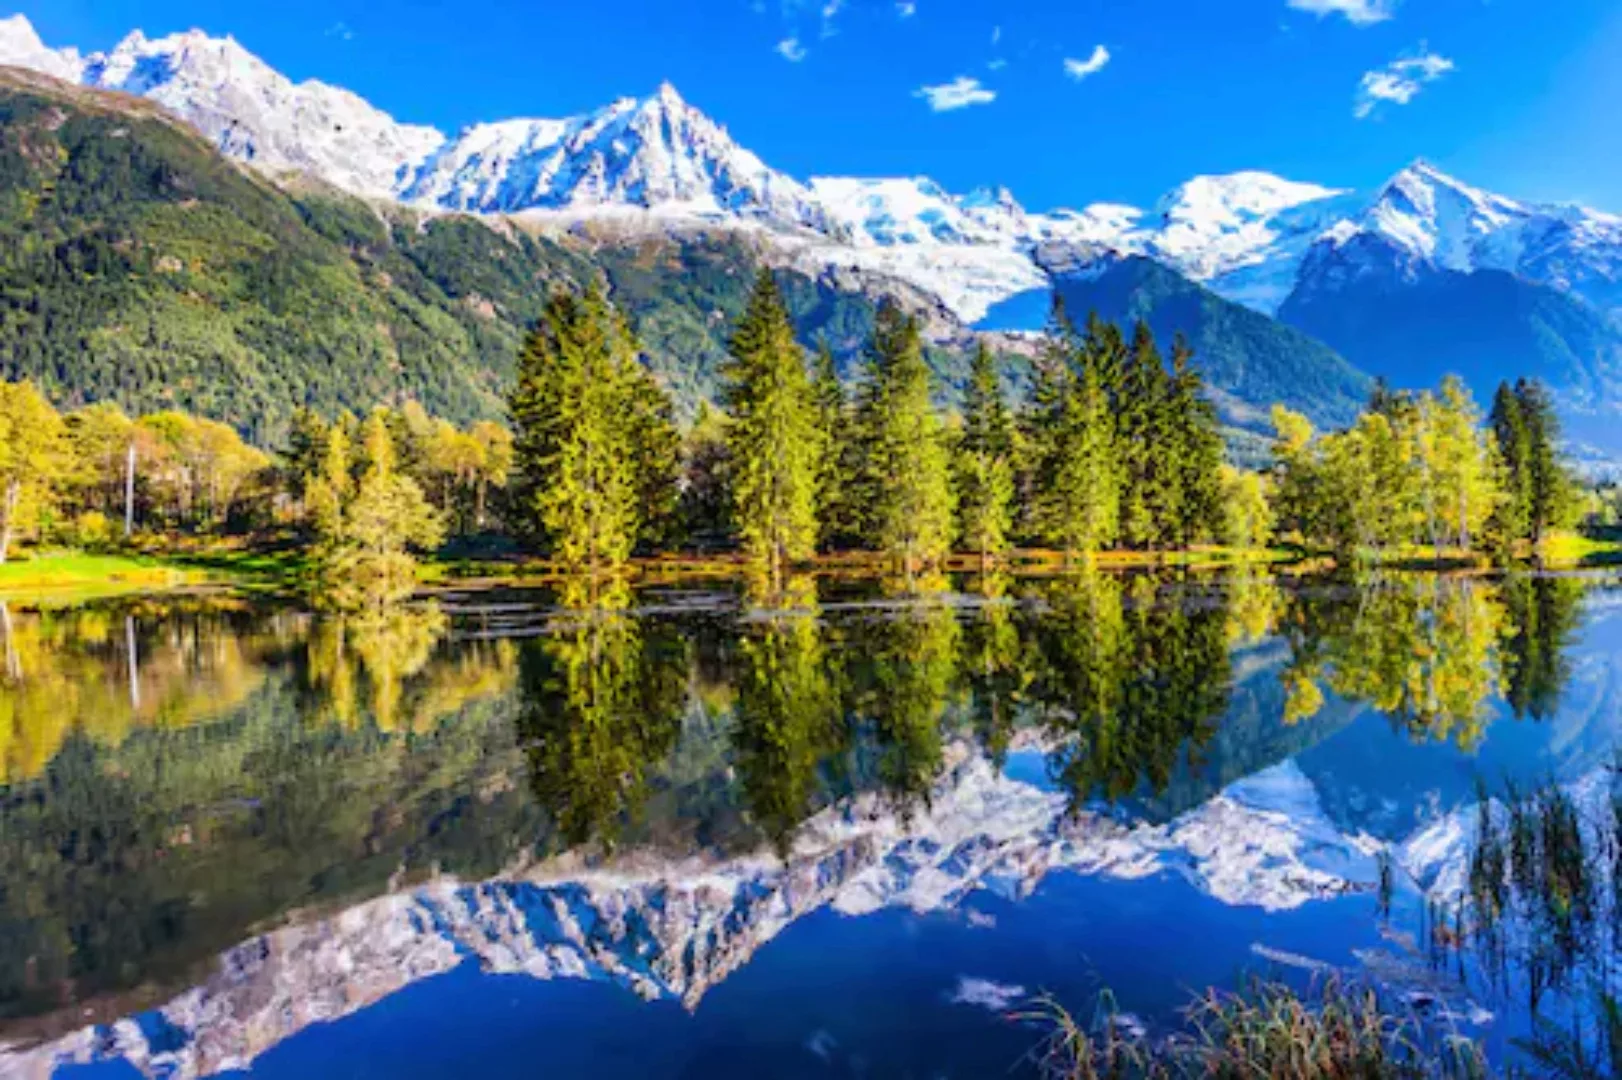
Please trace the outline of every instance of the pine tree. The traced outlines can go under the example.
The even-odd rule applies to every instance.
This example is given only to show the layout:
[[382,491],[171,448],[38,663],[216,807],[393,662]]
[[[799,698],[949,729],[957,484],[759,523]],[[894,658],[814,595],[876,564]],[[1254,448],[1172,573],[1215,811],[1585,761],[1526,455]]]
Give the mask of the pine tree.
[[1114,412],[1117,455],[1121,466],[1119,505],[1121,539],[1134,548],[1151,548],[1166,541],[1166,526],[1180,517],[1179,493],[1171,481],[1177,466],[1175,449],[1168,446],[1170,421],[1168,407],[1170,387],[1165,365],[1148,324],[1138,321],[1126,357],[1121,394]]
[[859,471],[859,446],[847,398],[832,350],[825,339],[819,342],[813,363],[812,395],[820,437],[816,509],[819,531],[818,546],[825,550],[853,541],[855,512],[849,498],[855,474]]
[[1116,454],[1117,441],[1106,396],[1093,366],[1084,364],[1082,371],[1050,375],[1056,400],[1049,403],[1049,411],[1040,423],[1046,445],[1037,494],[1037,523],[1042,538],[1063,548],[1067,563],[1076,555],[1090,553],[1111,545],[1117,537],[1120,523],[1121,476]]
[[813,555],[817,538],[816,503],[823,440],[805,362],[776,282],[769,270],[762,270],[746,309],[731,339],[725,394],[731,415],[728,433],[734,516],[746,554],[776,587],[790,564]]
[[514,462],[519,475],[514,507],[519,527],[569,571],[613,572],[628,559],[641,527],[637,471],[629,417],[634,411],[632,384],[637,355],[633,338],[594,288],[579,298],[560,292],[549,299],[538,327],[527,339],[518,361],[518,379],[509,404],[515,429]]
[[1204,394],[1201,377],[1191,364],[1193,354],[1180,334],[1174,342],[1165,434],[1166,446],[1173,455],[1167,480],[1176,495],[1167,501],[1176,516],[1162,525],[1162,535],[1186,547],[1197,541],[1218,535],[1224,529],[1223,482],[1224,445],[1216,412]]
[[1535,380],[1520,379],[1516,384],[1515,393],[1526,432],[1528,453],[1524,465],[1529,496],[1529,538],[1535,547],[1540,545],[1551,531],[1565,522],[1575,503],[1575,484],[1560,457],[1560,429],[1553,403],[1544,387]]
[[[682,462],[682,437],[674,421],[674,404],[670,395],[655,375],[639,362],[632,361],[626,368],[628,397],[627,430],[639,521],[637,540],[639,546],[650,551],[670,548],[681,542],[681,523],[678,511]],[[629,340],[630,332],[627,327],[620,332]]]
[[918,322],[888,301],[879,310],[871,345],[871,368],[860,420],[864,452],[860,496],[870,501],[870,540],[910,575],[915,569],[939,563],[950,553],[954,510],[949,457],[940,421],[931,404],[931,374],[924,360]]
[[1015,453],[1013,420],[1003,397],[994,355],[983,342],[974,356],[964,402],[962,435],[957,448],[956,474],[961,535],[964,546],[978,554],[983,567],[1006,550],[1012,525],[1014,488],[1013,458]]
[[1530,461],[1532,456],[1530,435],[1522,412],[1520,399],[1511,385],[1505,381],[1497,387],[1489,417],[1489,424],[1501,469],[1503,497],[1494,514],[1490,528],[1501,554],[1507,554],[1515,543],[1528,537],[1531,529],[1532,495]]

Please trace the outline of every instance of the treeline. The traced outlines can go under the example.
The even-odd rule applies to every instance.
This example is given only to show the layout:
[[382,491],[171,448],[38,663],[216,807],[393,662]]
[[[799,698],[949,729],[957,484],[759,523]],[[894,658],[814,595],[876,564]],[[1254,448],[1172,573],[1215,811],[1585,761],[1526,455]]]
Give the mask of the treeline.
[[800,347],[775,279],[763,271],[731,339],[721,410],[705,411],[684,440],[671,421],[670,400],[637,361],[638,349],[625,320],[599,293],[555,295],[522,352],[510,408],[515,427],[513,523],[524,536],[570,570],[612,570],[636,552],[681,542],[738,548],[773,578],[821,551],[873,551],[908,573],[941,564],[954,550],[971,551],[989,563],[1019,542],[1052,545],[1070,557],[1118,545],[1148,550],[1231,538],[1235,518],[1228,511],[1247,485],[1225,466],[1217,419],[1181,341],[1167,363],[1148,328],[1139,324],[1129,341],[1118,327],[1093,319],[1081,330],[1058,308],[1037,366],[1037,385],[1028,402],[1016,408],[1002,384],[995,355],[981,346],[959,416],[938,409],[917,321],[890,304],[880,309],[861,375],[848,393],[826,346],[810,356]]
[[1501,386],[1486,419],[1456,378],[1432,393],[1378,391],[1350,428],[1318,435],[1304,416],[1275,407],[1274,465],[1260,473],[1228,466],[1216,413],[1181,338],[1166,356],[1145,324],[1127,331],[1092,316],[1078,327],[1057,303],[1026,393],[1010,395],[995,355],[982,344],[958,409],[940,409],[917,322],[891,304],[880,310],[857,377],[843,379],[830,349],[803,350],[774,276],[762,271],[731,337],[720,403],[681,431],[668,389],[647,368],[626,317],[597,291],[554,293],[520,352],[507,427],[487,420],[462,430],[410,402],[360,418],[296,414],[288,447],[274,460],[222,424],[170,411],[132,419],[105,403],[60,416],[29,383],[0,387],[0,561],[18,539],[93,548],[160,534],[278,533],[310,547],[333,586],[372,579],[378,596],[401,595],[413,578],[412,551],[432,550],[451,537],[511,536],[570,572],[611,573],[637,553],[739,551],[772,582],[818,553],[869,552],[906,575],[940,566],[955,552],[991,565],[1017,547],[1055,549],[1069,561],[1105,550],[1163,551],[1210,543],[1255,550],[1278,540],[1353,561],[1415,546],[1509,556],[1537,546],[1576,517],[1578,489],[1558,453],[1559,429],[1549,397],[1535,382]]
[[[0,564],[9,559],[18,543],[57,544],[91,550],[143,543],[155,533],[166,537],[262,534],[280,528],[308,534],[318,523],[307,499],[310,478],[332,473],[332,441],[341,439],[344,468],[358,483],[370,465],[362,422],[348,413],[329,423],[307,410],[296,415],[290,448],[277,458],[244,442],[235,428],[174,410],[132,418],[108,402],[61,414],[31,383],[0,383]],[[413,401],[398,409],[377,409],[369,420],[381,425],[400,473],[415,483],[450,535],[482,532],[499,518],[511,459],[511,437],[503,425],[481,421],[465,431],[430,417]]]
[[1450,376],[1437,392],[1394,392],[1379,383],[1365,412],[1347,430],[1317,436],[1304,416],[1276,406],[1273,415],[1276,432],[1271,500],[1278,532],[1302,544],[1327,548],[1343,559],[1373,556],[1407,545],[1484,552],[1505,558],[1526,547],[1537,549],[1554,529],[1571,524],[1579,504],[1577,483],[1558,455],[1559,426],[1550,397],[1538,384],[1525,380],[1499,386],[1486,424],[1463,382]]

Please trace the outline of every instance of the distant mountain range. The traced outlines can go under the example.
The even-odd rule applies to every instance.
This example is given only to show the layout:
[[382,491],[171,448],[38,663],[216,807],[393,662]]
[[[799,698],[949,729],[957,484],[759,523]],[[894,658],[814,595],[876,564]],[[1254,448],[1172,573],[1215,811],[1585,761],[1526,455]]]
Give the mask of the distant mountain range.
[[[349,92],[314,80],[295,84],[235,42],[194,31],[153,40],[135,31],[109,52],[88,55],[44,45],[22,15],[0,21],[0,64],[24,67],[84,86],[148,97],[195,127],[219,152],[277,178],[302,173],[362,198],[427,214],[467,213],[556,233],[610,229],[617,237],[681,235],[718,228],[747,234],[769,261],[814,277],[844,271],[870,293],[887,282],[914,290],[957,327],[1036,330],[1054,284],[1094,278],[1127,257],[1145,257],[1225,300],[1304,332],[1363,370],[1402,385],[1431,383],[1442,370],[1459,370],[1483,397],[1505,375],[1527,373],[1547,378],[1581,431],[1603,435],[1622,402],[1622,218],[1570,205],[1529,204],[1476,189],[1421,161],[1408,166],[1371,194],[1292,181],[1259,171],[1195,177],[1147,208],[1098,203],[1077,210],[1027,211],[1006,189],[951,194],[929,179],[794,178],[772,169],[666,84],[646,99],[623,98],[585,116],[478,123],[454,135],[397,121]],[[1340,417],[1347,403],[1333,402],[1324,417]]]

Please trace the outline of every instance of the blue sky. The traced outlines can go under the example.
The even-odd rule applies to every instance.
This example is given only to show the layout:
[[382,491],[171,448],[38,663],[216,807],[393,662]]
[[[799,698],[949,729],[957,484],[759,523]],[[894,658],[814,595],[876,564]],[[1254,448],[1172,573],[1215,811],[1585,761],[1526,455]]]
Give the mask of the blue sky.
[[105,49],[137,25],[152,36],[195,26],[236,39],[294,78],[316,77],[356,91],[398,118],[454,129],[467,122],[523,115],[558,116],[591,109],[617,96],[648,94],[665,78],[772,165],[796,175],[930,175],[954,191],[1001,182],[1033,209],[1105,200],[1144,204],[1190,175],[1255,167],[1331,185],[1370,187],[1421,155],[1472,183],[1527,198],[1575,200],[1622,213],[1622,4],[1609,0],[665,0],[474,5],[448,0],[277,0],[21,0],[46,44]]

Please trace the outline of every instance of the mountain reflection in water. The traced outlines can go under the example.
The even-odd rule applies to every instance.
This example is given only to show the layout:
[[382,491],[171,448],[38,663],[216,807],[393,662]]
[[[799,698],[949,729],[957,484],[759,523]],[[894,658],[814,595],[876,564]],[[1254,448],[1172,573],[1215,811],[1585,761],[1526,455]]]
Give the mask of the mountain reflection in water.
[[[1474,775],[1574,776],[1607,760],[1619,728],[1606,694],[1616,594],[1596,581],[1546,576],[1493,580],[1398,574],[1354,582],[1091,572],[1050,579],[977,577],[894,589],[864,582],[800,581],[764,608],[731,589],[661,587],[580,599],[539,589],[457,593],[382,619],[344,622],[232,599],[154,600],[41,613],[0,607],[4,652],[0,704],[0,1009],[16,1068],[48,1074],[51,1061],[123,1057],[148,1070],[199,1074],[242,1065],[312,1021],[345,1015],[474,956],[485,970],[593,977],[693,1005],[780,931],[813,911],[954,910],[977,889],[1021,898],[1056,867],[1125,879],[1172,871],[1220,902],[1278,911],[1373,888],[1374,851],[1469,800]],[[304,992],[268,1005],[271,984]],[[281,1017],[248,1032],[249,1015]]]

